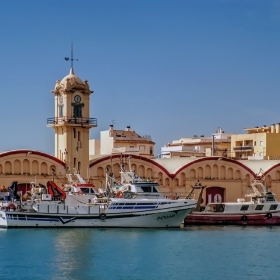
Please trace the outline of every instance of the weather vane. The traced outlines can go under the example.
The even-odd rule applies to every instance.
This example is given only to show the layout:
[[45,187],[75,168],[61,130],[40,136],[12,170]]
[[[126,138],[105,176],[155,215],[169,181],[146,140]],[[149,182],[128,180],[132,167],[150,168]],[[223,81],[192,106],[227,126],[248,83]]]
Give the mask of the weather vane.
[[78,59],[74,59],[73,57],[73,43],[71,43],[71,58],[67,57],[65,57],[66,62],[67,61],[71,60],[71,68],[73,68],[73,61],[75,61],[73,60],[78,61]]

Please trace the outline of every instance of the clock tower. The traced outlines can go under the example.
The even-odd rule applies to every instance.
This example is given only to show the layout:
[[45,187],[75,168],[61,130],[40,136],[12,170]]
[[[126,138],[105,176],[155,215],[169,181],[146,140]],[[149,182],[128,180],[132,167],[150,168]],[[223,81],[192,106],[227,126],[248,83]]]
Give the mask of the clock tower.
[[96,118],[90,118],[89,107],[91,91],[87,80],[83,81],[76,76],[72,67],[69,74],[61,80],[57,80],[53,91],[55,104],[55,118],[48,118],[47,123],[47,127],[53,127],[55,131],[55,156],[66,163],[66,169],[73,173],[73,169],[77,170],[84,178],[88,178],[89,158],[89,129],[97,126],[97,122]]

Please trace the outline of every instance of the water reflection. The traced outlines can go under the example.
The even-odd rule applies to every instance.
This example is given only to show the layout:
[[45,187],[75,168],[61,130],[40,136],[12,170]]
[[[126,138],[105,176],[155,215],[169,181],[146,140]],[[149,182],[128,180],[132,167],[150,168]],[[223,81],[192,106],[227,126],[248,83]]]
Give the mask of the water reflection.
[[53,240],[55,256],[50,268],[55,272],[52,278],[57,279],[62,277],[66,279],[75,278],[81,276],[81,272],[95,269],[95,263],[91,261],[96,257],[96,244],[98,240],[95,235],[96,230],[91,231],[86,229],[72,229],[67,231],[63,230],[55,230],[55,236]]
[[209,279],[213,278],[242,279],[273,279],[275,275],[280,274],[280,266],[277,254],[272,254],[271,248],[275,248],[278,243],[280,227],[250,227],[228,226],[189,226],[181,229],[101,229],[20,229],[0,231],[0,246],[1,250],[0,259],[0,278],[7,279],[25,279],[142,279],[185,279],[187,274],[189,279]]

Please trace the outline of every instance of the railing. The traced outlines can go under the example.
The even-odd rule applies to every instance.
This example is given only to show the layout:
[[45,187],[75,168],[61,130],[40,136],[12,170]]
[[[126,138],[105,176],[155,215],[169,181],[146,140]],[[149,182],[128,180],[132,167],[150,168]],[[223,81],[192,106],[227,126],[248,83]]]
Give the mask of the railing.
[[96,118],[92,118],[74,117],[57,117],[53,118],[48,118],[47,121],[47,125],[54,125],[58,124],[62,125],[67,124],[75,124],[88,125],[92,125],[97,126],[97,120]]
[[[189,193],[185,192],[157,192],[159,193],[153,192],[138,192],[136,193],[132,192],[132,197],[137,198],[135,197],[154,198],[158,199],[160,198],[164,198],[176,200],[179,199],[185,199],[186,197]],[[190,198],[194,199],[194,195],[188,198]],[[125,199],[125,196],[124,197]]]
[[233,147],[233,151],[236,152],[248,151],[252,151],[253,149],[253,147],[251,146],[236,146],[238,147]]

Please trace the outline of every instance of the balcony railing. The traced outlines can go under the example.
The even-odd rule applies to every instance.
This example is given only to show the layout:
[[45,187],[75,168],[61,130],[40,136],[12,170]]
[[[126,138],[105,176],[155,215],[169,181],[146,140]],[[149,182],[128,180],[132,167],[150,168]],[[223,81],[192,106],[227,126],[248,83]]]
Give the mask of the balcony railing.
[[235,146],[237,147],[233,147],[233,151],[236,152],[252,151],[253,151],[253,147],[251,146]]
[[76,125],[76,124],[93,126],[97,126],[97,120],[96,118],[92,118],[72,117],[55,117],[53,118],[48,118],[47,121],[47,125],[50,126],[57,125],[72,124]]

